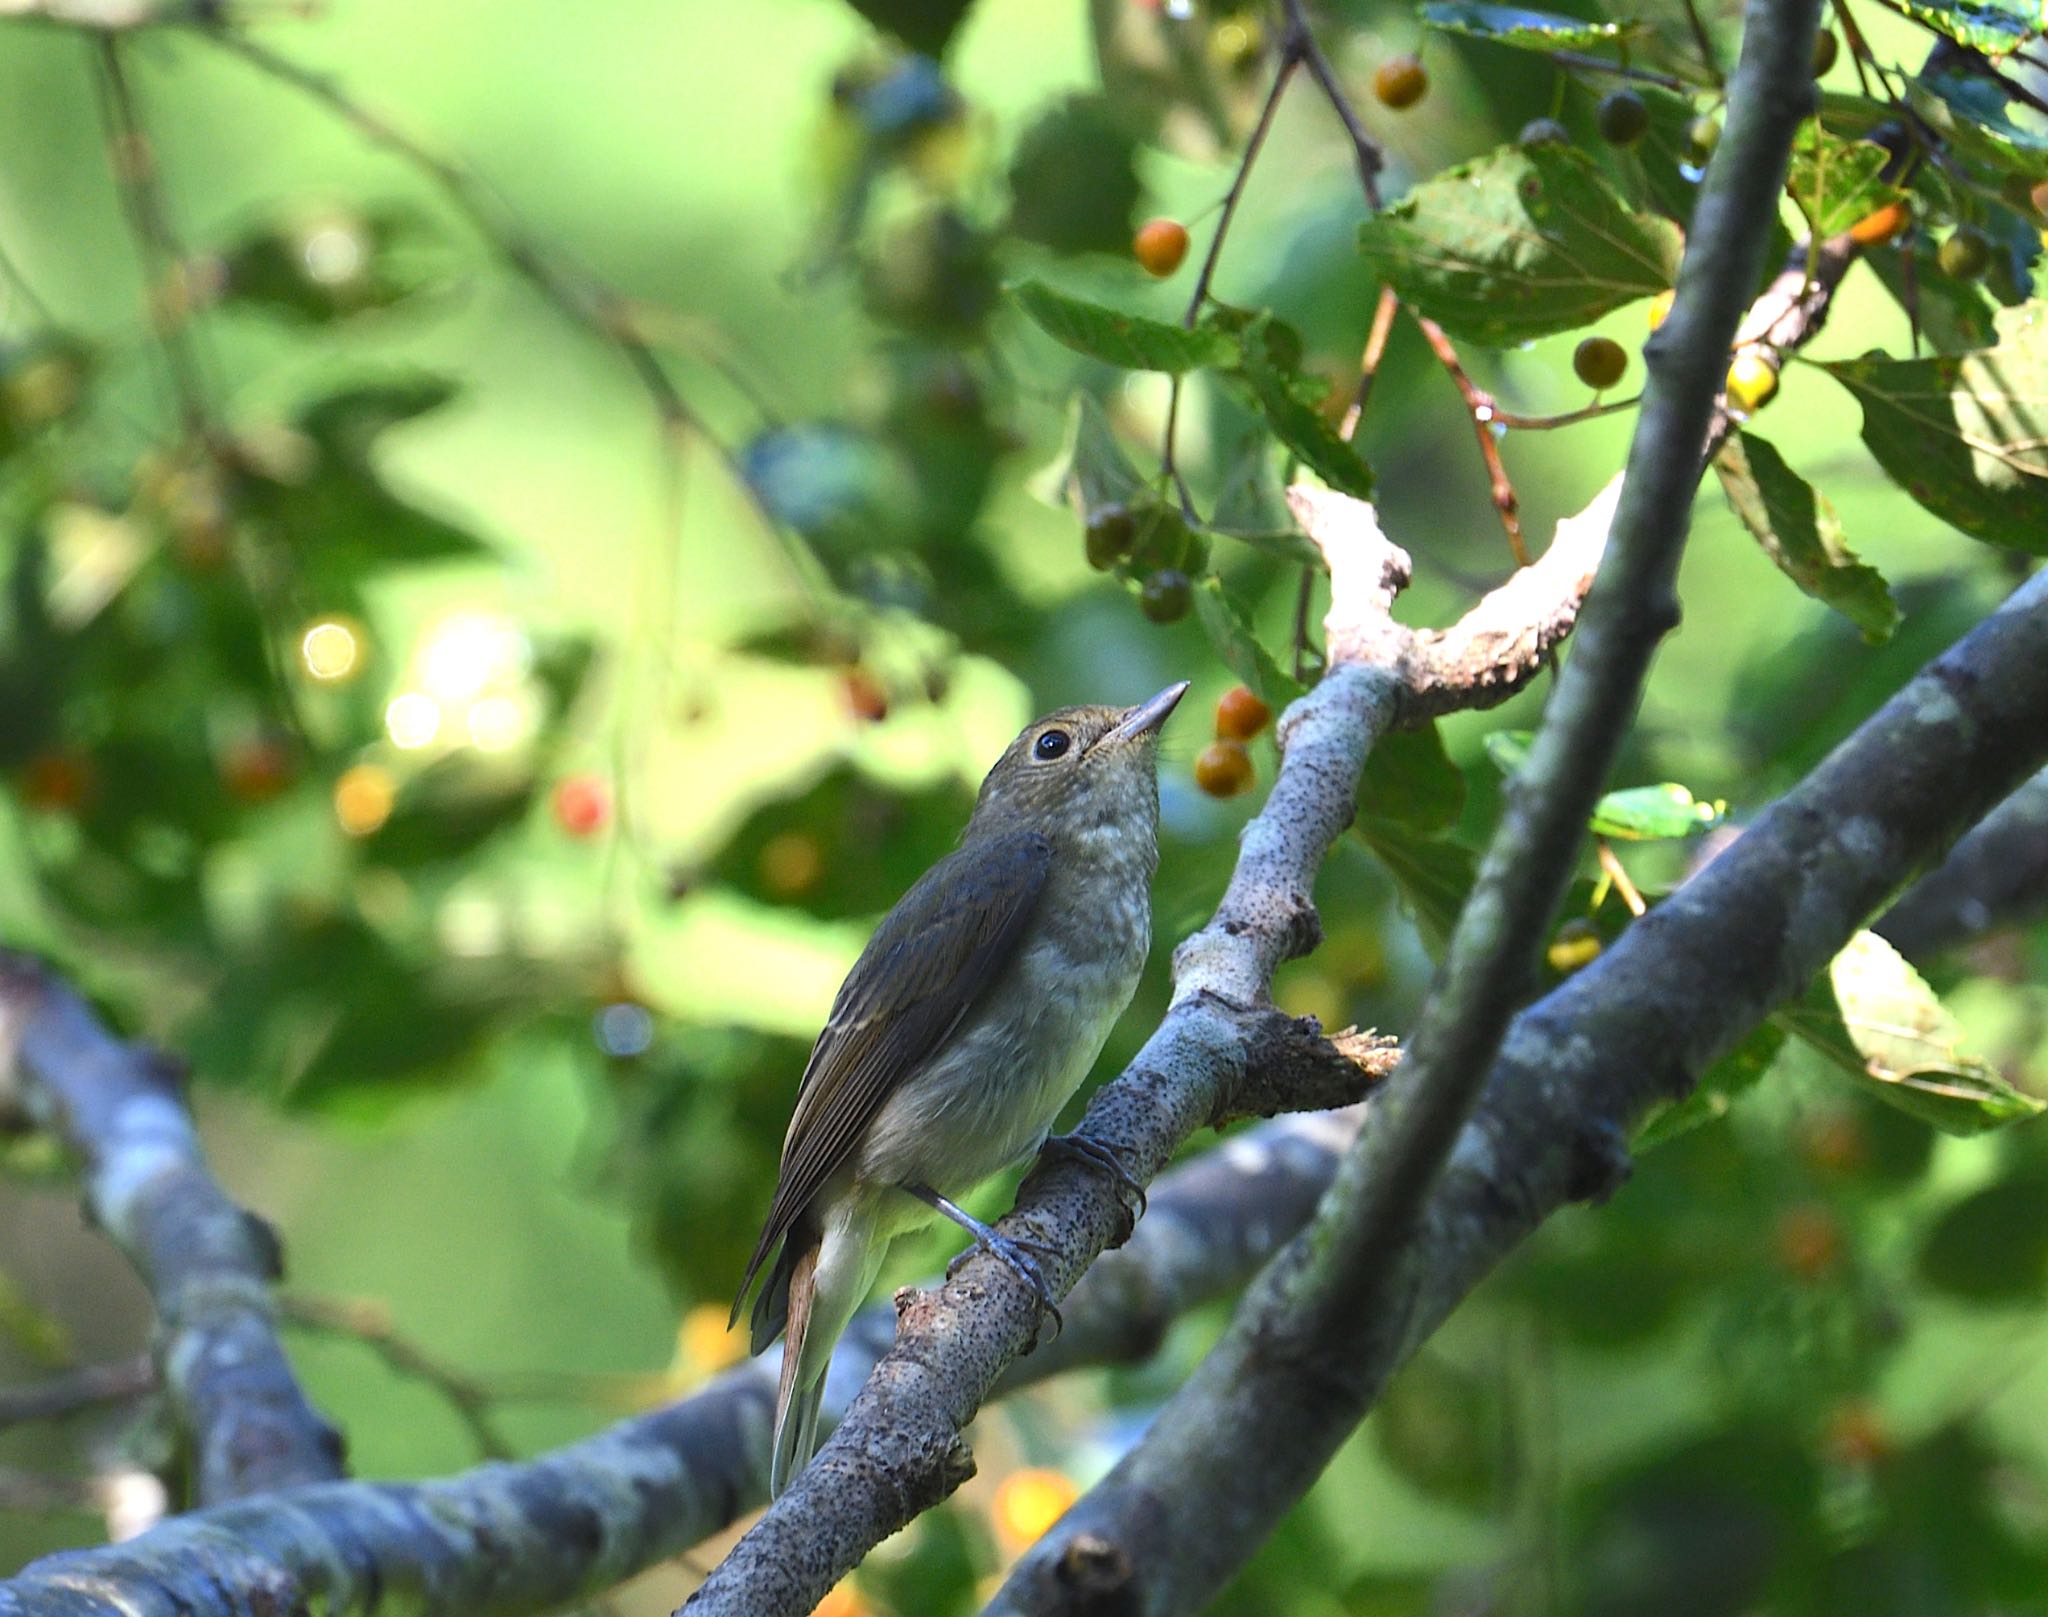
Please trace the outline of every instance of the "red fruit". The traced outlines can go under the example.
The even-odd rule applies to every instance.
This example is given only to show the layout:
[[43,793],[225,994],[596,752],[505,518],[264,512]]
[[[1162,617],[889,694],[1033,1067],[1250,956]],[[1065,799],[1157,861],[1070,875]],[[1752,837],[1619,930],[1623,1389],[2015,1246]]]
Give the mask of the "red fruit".
[[609,788],[603,780],[591,773],[568,776],[556,785],[552,801],[553,814],[562,830],[573,837],[586,838],[594,836],[606,827],[611,817],[611,802]]
[[1237,740],[1223,739],[1210,744],[1197,756],[1194,766],[1195,780],[1202,791],[1216,797],[1225,798],[1240,794],[1252,785],[1254,774],[1252,762],[1243,744]]
[[291,755],[285,745],[277,739],[260,737],[239,742],[228,751],[221,764],[221,776],[228,793],[239,801],[252,804],[268,801],[284,790],[291,777]]

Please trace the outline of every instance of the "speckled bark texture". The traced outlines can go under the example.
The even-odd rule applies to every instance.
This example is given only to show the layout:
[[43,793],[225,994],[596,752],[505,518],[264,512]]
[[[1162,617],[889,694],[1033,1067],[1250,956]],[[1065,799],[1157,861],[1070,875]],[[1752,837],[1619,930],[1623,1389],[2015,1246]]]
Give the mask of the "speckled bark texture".
[[[1178,1397],[1201,1417],[1155,1421],[1143,1444],[1023,1559],[989,1610],[1001,1613],[1156,1613],[1195,1610],[1267,1531],[1275,1502],[1296,1497],[1375,1400],[1391,1374],[1509,1250],[1559,1207],[1611,1188],[1628,1129],[1659,1101],[1684,1097],[1703,1071],[1778,1005],[1794,997],[1904,879],[1935,861],[1976,819],[2048,759],[2048,573],[2042,574],[1917,678],[1701,873],[1630,929],[1591,966],[1514,1018],[1481,1098],[1420,1218],[1370,1296],[1357,1298],[1343,1339],[1315,1339],[1288,1328],[1287,1300],[1323,1256],[1311,1232],[1291,1243],[1248,1293],[1239,1316],[1261,1328],[1231,1331]],[[1203,1501],[1198,1515],[1174,1505],[1189,1496]]]
[[[772,1357],[745,1364],[675,1405],[528,1464],[490,1466],[424,1485],[347,1484],[298,1489],[173,1520],[124,1545],[49,1557],[0,1586],[4,1617],[149,1617],[156,1613],[413,1612],[443,1614],[535,1612],[596,1592],[721,1530],[766,1499],[765,1459],[777,1368]],[[1235,1291],[1306,1221],[1363,1113],[1356,1108],[1279,1118],[1162,1177],[1134,1239],[1096,1265],[1066,1303],[1067,1328],[1056,1342],[1011,1366],[999,1394],[1084,1365],[1139,1361],[1155,1350],[1174,1316],[1202,1302]],[[835,1361],[827,1411],[834,1419],[891,1341],[894,1310],[881,1304],[855,1320]]]
[[[1394,623],[1389,608],[1408,576],[1408,558],[1380,534],[1368,505],[1296,489],[1290,497],[1330,567],[1331,604],[1325,623],[1329,667],[1314,689],[1280,717],[1281,769],[1263,810],[1246,826],[1234,872],[1212,921],[1176,950],[1173,1005],[1132,1064],[1094,1097],[1079,1129],[1112,1149],[1137,1180],[1147,1182],[1200,1127],[1243,1110],[1252,1048],[1274,1018],[1267,1000],[1273,970],[1321,941],[1312,885],[1329,848],[1351,823],[1358,776],[1372,745],[1391,728],[1435,712],[1436,681],[1455,676],[1465,705],[1480,705],[1505,682],[1531,677],[1569,628],[1606,536],[1605,506],[1560,528],[1557,559],[1529,570],[1538,582],[1505,587],[1474,607],[1458,643],[1476,648],[1497,611],[1527,611],[1535,627],[1502,635],[1498,647],[1514,663],[1491,676],[1463,661],[1419,659],[1416,632]],[[833,1437],[685,1605],[693,1617],[793,1617],[806,1612],[873,1547],[973,1474],[962,1432],[1009,1364],[1029,1348],[1040,1326],[1034,1294],[1000,1262],[977,1256],[940,1290],[898,1294],[898,1335]],[[1126,1230],[1129,1216],[1104,1174],[1067,1160],[1043,1164],[1023,1185],[1017,1207],[998,1227],[1045,1250],[1040,1268],[1056,1294],[1064,1295],[1091,1261]]]
[[0,1088],[14,1108],[59,1138],[82,1163],[88,1213],[132,1261],[150,1291],[159,1318],[156,1347],[160,1376],[194,1451],[195,1495],[205,1504],[342,1475],[340,1436],[309,1406],[274,1333],[270,1287],[279,1267],[278,1245],[268,1226],[230,1201],[211,1176],[172,1069],[155,1052],[115,1040],[77,995],[20,954],[0,953]]

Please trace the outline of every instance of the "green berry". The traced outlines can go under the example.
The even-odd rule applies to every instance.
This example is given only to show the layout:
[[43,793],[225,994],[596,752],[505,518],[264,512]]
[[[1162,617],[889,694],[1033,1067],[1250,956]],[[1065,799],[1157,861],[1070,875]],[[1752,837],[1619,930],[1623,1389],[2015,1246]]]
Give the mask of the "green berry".
[[1832,31],[1823,30],[1816,35],[1813,51],[1812,62],[1813,77],[1822,77],[1834,66],[1839,54],[1838,40]]
[[1981,232],[1968,227],[1958,229],[1943,242],[1937,252],[1937,263],[1943,273],[1953,278],[1966,281],[1978,279],[1985,273],[1991,262],[1990,244]]
[[1585,339],[1577,346],[1573,359],[1574,372],[1589,387],[1600,390],[1614,386],[1625,373],[1628,361],[1626,352],[1619,343],[1607,337],[1593,336]]
[[1192,605],[1192,583],[1186,574],[1176,569],[1162,569],[1147,576],[1140,589],[1140,606],[1146,617],[1156,623],[1165,624],[1175,622],[1186,616]]
[[1084,532],[1084,548],[1089,565],[1099,571],[1108,571],[1130,553],[1136,534],[1136,524],[1127,507],[1120,503],[1108,503],[1089,511]]
[[1686,140],[1689,154],[1694,164],[1703,165],[1711,157],[1720,140],[1722,127],[1718,119],[1709,115],[1702,115],[1691,120],[1686,129]]

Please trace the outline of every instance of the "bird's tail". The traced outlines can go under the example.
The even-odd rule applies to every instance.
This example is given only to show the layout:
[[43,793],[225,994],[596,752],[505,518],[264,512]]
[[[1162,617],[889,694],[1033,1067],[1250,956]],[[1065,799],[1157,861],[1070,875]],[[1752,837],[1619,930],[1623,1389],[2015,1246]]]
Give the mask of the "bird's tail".
[[790,1261],[786,1292],[786,1335],[775,1409],[770,1479],[770,1498],[779,1497],[789,1482],[809,1460],[817,1445],[817,1423],[832,1343],[825,1340],[822,1354],[812,1344],[811,1331],[820,1245],[812,1244]]

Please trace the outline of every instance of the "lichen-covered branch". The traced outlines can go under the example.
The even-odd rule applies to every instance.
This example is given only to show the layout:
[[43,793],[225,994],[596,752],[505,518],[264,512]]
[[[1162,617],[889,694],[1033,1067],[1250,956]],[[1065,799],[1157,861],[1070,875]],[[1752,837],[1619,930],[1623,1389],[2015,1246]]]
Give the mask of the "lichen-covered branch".
[[[1586,836],[1585,827],[1634,712],[1654,647],[1679,618],[1674,584],[1729,345],[1759,274],[1795,130],[1814,99],[1809,65],[1819,0],[1751,0],[1726,133],[1707,176],[1682,264],[1673,313],[1645,347],[1649,377],[1607,548],[1579,623],[1578,636],[1447,947],[1446,959],[1420,1011],[1399,1076],[1383,1097],[1313,1222],[1247,1297],[1223,1342],[1100,1486],[1027,1559],[996,1604],[1007,1612],[1070,1610],[1080,1581],[1099,1591],[1105,1562],[1083,1539],[1101,1539],[1122,1569],[1122,1610],[1163,1614],[1195,1610],[1247,1559],[1320,1472],[1358,1416],[1338,1391],[1357,1339],[1407,1317],[1410,1299],[1390,1286],[1415,1239],[1423,1206],[1482,1090]],[[1583,1188],[1606,1184],[1621,1167],[1620,1138],[1579,1125],[1564,1135]]]
[[[1265,807],[1246,827],[1236,868],[1214,918],[1176,950],[1174,1000],[1164,1020],[1128,1069],[1094,1096],[1081,1130],[1108,1147],[1139,1181],[1149,1180],[1198,1128],[1237,1111],[1254,1037],[1273,1015],[1266,1002],[1273,971],[1321,939],[1311,891],[1321,862],[1352,819],[1356,784],[1369,749],[1388,729],[1417,717],[1429,671],[1408,661],[1414,633],[1391,621],[1390,606],[1408,574],[1407,558],[1380,534],[1367,506],[1295,490],[1294,508],[1331,517],[1307,525],[1329,564],[1328,665],[1316,687],[1281,716],[1282,767]],[[961,1433],[1004,1372],[1032,1343],[1039,1325],[1036,1296],[1002,1264],[975,1256],[942,1289],[898,1294],[898,1335],[831,1440],[690,1599],[693,1615],[806,1613],[870,1548],[958,1487],[974,1466]],[[1043,1165],[1026,1182],[1002,1232],[1034,1243],[1048,1284],[1060,1295],[1127,1226],[1128,1214],[1103,1174],[1061,1160]],[[1561,633],[1577,610],[1579,571],[1563,569],[1570,598],[1545,605],[1540,615]],[[1604,519],[1582,540],[1568,530],[1567,544],[1604,542]]]
[[79,996],[22,955],[0,952],[0,1099],[63,1141],[83,1166],[86,1202],[92,1217],[133,1263],[150,1291],[160,1320],[155,1349],[162,1380],[194,1449],[196,1497],[208,1504],[342,1475],[340,1435],[314,1411],[295,1379],[276,1336],[270,1285],[280,1270],[277,1241],[266,1225],[231,1202],[210,1174],[173,1070],[155,1052],[114,1039]]
[[1921,959],[2003,927],[2022,924],[2048,912],[2048,771],[2028,781],[1959,842],[1946,861],[1905,891],[1876,928],[1906,956]]
[[[592,1595],[726,1527],[766,1498],[766,1455],[776,1376],[772,1355],[729,1371],[686,1399],[526,1464],[494,1464],[425,1484],[340,1483],[304,1488],[172,1519],[127,1544],[50,1556],[0,1587],[0,1617],[138,1617],[319,1609],[335,1617],[397,1608],[431,1617],[528,1614]],[[1173,1318],[1202,1302],[1234,1292],[1305,1222],[1359,1124],[1361,1107],[1338,1112],[1294,1114],[1254,1128],[1161,1178],[1133,1240],[1097,1264],[1066,1302],[1067,1327],[1057,1341],[1012,1365],[997,1391],[1005,1394],[1084,1365],[1141,1361],[1156,1349]],[[827,1410],[835,1415],[891,1342],[895,1314],[886,1303],[865,1311],[848,1331],[834,1365]]]

